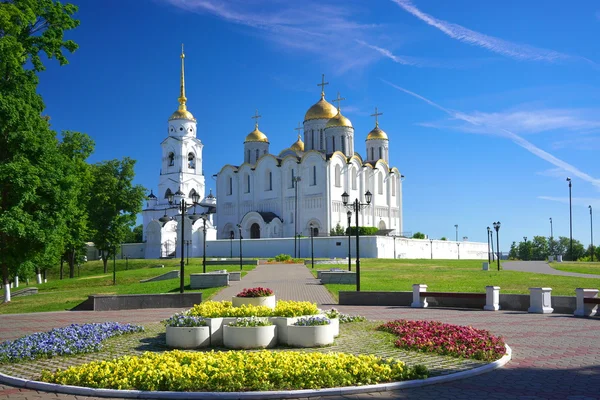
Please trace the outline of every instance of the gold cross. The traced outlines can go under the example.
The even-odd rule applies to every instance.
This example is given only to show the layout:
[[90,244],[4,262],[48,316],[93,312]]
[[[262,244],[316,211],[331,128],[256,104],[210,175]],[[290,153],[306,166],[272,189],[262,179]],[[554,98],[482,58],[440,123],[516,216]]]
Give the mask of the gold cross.
[[322,81],[319,85],[318,83],[317,86],[321,86],[322,90],[321,95],[323,98],[325,94],[324,93],[324,86],[330,84],[327,82],[325,82],[324,78],[324,74],[322,74]]
[[262,117],[262,116],[258,114],[258,110],[255,110],[255,115],[250,118],[255,119],[255,128],[258,128],[258,119]]
[[340,95],[339,91],[337,94],[337,98],[333,100],[333,102],[337,102],[338,104],[337,106],[338,112],[339,114],[340,108],[340,103],[342,100],[346,100],[345,98],[341,98]]
[[303,127],[301,122],[299,122],[298,125],[298,127],[293,129],[299,132],[298,135],[298,139],[300,140],[301,138],[300,131],[303,131]]
[[378,109],[379,108],[375,107],[375,113],[370,115],[370,116],[374,116],[376,121],[376,127],[378,127],[378,116],[383,115],[383,113],[378,113]]

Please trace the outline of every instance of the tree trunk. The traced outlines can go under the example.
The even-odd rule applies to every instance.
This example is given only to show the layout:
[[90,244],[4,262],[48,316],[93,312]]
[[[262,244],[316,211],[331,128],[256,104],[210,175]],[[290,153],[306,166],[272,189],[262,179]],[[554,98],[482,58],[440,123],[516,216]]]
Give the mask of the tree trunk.
[[76,251],[75,250],[71,250],[69,256],[69,278],[74,278],[75,260]]
[[63,278],[63,269],[64,257],[61,257],[60,266],[60,280],[64,279]]
[[38,285],[41,284],[42,284],[42,280],[40,268],[38,267],[36,267],[36,281]]
[[104,273],[107,273],[107,266],[109,255],[109,253],[108,252],[104,252],[102,260],[103,262],[104,269]]

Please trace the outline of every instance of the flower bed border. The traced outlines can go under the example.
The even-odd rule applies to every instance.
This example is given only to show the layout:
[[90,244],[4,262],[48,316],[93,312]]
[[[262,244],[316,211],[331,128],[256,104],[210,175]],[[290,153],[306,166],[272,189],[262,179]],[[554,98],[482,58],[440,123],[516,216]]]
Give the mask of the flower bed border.
[[285,391],[247,392],[186,392],[97,389],[75,386],[61,385],[29,380],[14,377],[0,373],[0,383],[15,387],[59,393],[84,396],[133,398],[156,399],[180,399],[184,397],[191,399],[224,398],[262,399],[273,398],[293,398],[312,397],[332,395],[345,395],[375,392],[381,392],[425,386],[453,381],[467,378],[492,371],[503,366],[510,361],[512,354],[511,348],[505,344],[506,354],[501,358],[483,366],[466,371],[419,380],[414,380],[373,385],[340,387],[342,388],[310,389]]

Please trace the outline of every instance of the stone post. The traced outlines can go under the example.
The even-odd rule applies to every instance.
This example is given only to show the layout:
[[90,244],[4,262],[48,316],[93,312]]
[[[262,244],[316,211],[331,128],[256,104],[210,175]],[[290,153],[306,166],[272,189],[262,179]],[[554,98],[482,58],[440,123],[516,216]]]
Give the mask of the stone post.
[[540,313],[545,314],[554,312],[551,306],[551,294],[552,288],[530,288],[530,306],[528,310],[529,313]]
[[573,315],[581,317],[586,316],[590,317],[597,314],[598,304],[584,304],[584,298],[598,298],[599,289],[592,289],[576,288],[576,302],[577,308]]
[[489,311],[496,311],[500,309],[499,302],[499,295],[500,287],[496,286],[486,286],[486,305],[484,306],[484,310]]
[[420,293],[422,292],[426,292],[428,286],[425,284],[414,284],[412,285],[413,289],[413,301],[411,305],[411,307],[416,308],[426,308],[428,305],[427,301],[425,296],[421,297]]
[[482,270],[484,271],[488,271],[489,269],[489,263],[487,262],[483,262],[482,265]]

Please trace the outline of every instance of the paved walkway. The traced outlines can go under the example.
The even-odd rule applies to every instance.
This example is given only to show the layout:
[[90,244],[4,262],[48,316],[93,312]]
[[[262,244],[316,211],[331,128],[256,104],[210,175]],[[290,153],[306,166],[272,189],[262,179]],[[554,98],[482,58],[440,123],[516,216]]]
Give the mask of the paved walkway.
[[[501,335],[513,349],[513,360],[504,368],[468,379],[437,385],[391,392],[335,397],[321,397],[325,399],[450,399],[569,399],[573,400],[600,399],[600,317],[581,319],[566,315],[556,314],[544,315],[505,311],[491,312],[476,310],[432,309],[413,309],[406,307],[376,307],[338,306],[342,312],[362,315],[374,320],[408,319],[434,320],[486,329],[497,335]],[[96,312],[62,312],[16,315],[0,315],[0,341],[75,323],[80,323],[109,320],[144,324],[165,318],[180,310],[168,309],[151,310]],[[251,287],[250,282],[273,288],[280,298],[296,299],[298,290],[304,290],[307,298],[318,295],[313,280],[302,271],[304,267],[285,265],[285,278],[271,266],[259,266],[252,277],[249,272],[239,287]],[[14,388],[0,385],[0,399],[91,399],[86,397],[47,393]]]
[[558,270],[551,267],[547,262],[543,261],[502,261],[502,268],[506,270],[528,272],[544,274],[568,276],[588,278],[600,278],[600,275],[578,273],[563,271]]

